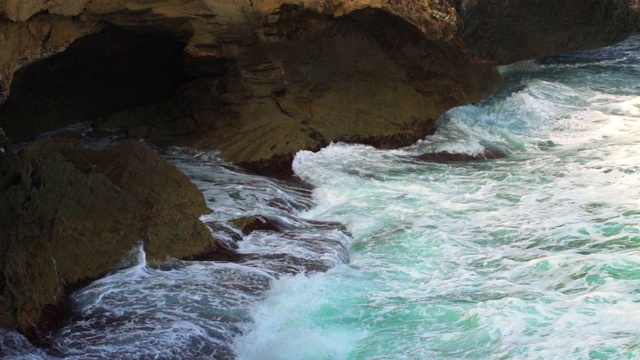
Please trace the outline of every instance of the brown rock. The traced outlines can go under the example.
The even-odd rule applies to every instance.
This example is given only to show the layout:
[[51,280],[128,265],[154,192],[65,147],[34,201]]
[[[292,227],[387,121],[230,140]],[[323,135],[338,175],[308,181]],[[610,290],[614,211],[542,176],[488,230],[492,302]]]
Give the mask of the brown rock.
[[[473,61],[451,40],[457,28],[451,8],[437,4],[392,6],[370,2],[354,2],[333,9],[322,2],[310,2],[297,6],[255,1],[252,11],[241,1],[236,5],[217,5],[201,12],[229,12],[231,17],[193,26],[195,31],[186,48],[188,58],[186,65],[190,73],[208,75],[182,87],[174,96],[141,114],[141,108],[105,117],[98,126],[102,128],[120,125],[128,129],[140,126],[141,121],[151,125],[150,137],[154,142],[222,150],[221,156],[255,171],[283,176],[290,175],[290,160],[299,149],[317,150],[333,141],[362,142],[386,148],[408,145],[434,131],[434,120],[451,107],[479,100],[494,92],[501,79],[493,67]],[[101,9],[104,17],[123,21],[118,14]],[[252,29],[237,26],[245,21],[257,21],[257,27]],[[257,11],[266,14],[263,18],[250,16]],[[203,38],[205,29],[212,36]]]
[[161,262],[171,257],[186,258],[216,251],[216,243],[210,232],[198,219],[201,214],[209,211],[205,206],[203,196],[187,177],[141,142],[127,141],[103,151],[85,149],[79,141],[66,139],[40,140],[16,155],[8,152],[0,155],[0,327],[15,327],[24,333],[40,327],[44,309],[63,303],[68,289],[76,284],[102,276],[141,240],[144,244],[150,262]]
[[[9,89],[14,77],[14,73],[22,67],[39,60],[63,51],[75,40],[84,36],[98,31],[103,25],[98,22],[81,17],[70,18],[58,15],[41,14],[20,22],[3,21],[0,17],[0,39],[2,39],[2,46],[0,46],[0,104],[9,96]],[[22,0],[4,2],[5,7],[12,2],[18,4],[22,3]]]
[[[220,149],[224,158],[260,169],[265,161],[292,157],[299,149],[317,149],[333,141],[362,141],[385,146],[407,145],[427,134],[424,129],[432,128],[433,120],[452,106],[479,100],[495,90],[500,78],[492,67],[471,62],[452,40],[457,30],[455,10],[446,4],[412,1],[405,4],[365,1],[348,2],[307,1],[294,6],[281,1],[192,2],[92,1],[71,1],[94,21],[104,20],[137,31],[160,30],[186,42],[186,69],[194,76],[203,78],[183,87],[177,94],[149,109],[150,113],[142,115],[136,111],[109,118],[99,126],[112,128],[116,124],[123,126],[134,136],[147,135],[157,142]],[[54,9],[53,3],[33,1],[29,8]],[[29,117],[13,113],[0,122],[6,128],[12,119]],[[19,129],[9,131],[10,137],[21,138]],[[56,119],[71,119],[79,116],[49,116]],[[64,109],[80,109],[80,106],[63,106]],[[20,20],[34,12],[28,9]]]
[[255,231],[279,231],[280,229],[278,226],[267,218],[260,216],[250,216],[248,217],[244,217],[233,220],[232,223],[237,227],[242,230],[243,234],[247,235]]

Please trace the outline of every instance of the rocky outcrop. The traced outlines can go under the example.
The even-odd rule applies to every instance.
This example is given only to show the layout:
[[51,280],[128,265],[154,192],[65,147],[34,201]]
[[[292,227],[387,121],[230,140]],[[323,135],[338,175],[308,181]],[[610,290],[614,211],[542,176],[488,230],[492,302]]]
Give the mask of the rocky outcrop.
[[[100,122],[98,129],[124,127],[133,136],[149,137],[156,142],[219,149],[225,159],[259,170],[277,162],[288,168],[292,157],[299,149],[318,149],[333,141],[363,142],[386,148],[407,145],[434,131],[434,119],[451,107],[479,100],[491,94],[499,84],[499,76],[492,66],[476,61],[463,51],[456,42],[457,20],[455,9],[443,1],[412,1],[404,3],[371,1],[309,1],[297,3],[282,1],[248,1],[84,1],[80,19],[93,24],[111,24],[137,32],[153,32],[167,34],[184,43],[184,69],[196,80],[183,86],[166,100],[105,116]],[[28,7],[58,13],[52,1]],[[0,124],[9,130],[7,123],[26,115],[10,113]],[[50,111],[48,116],[30,116],[51,125]],[[26,134],[8,130],[8,136],[23,139]],[[14,10],[9,19],[21,19],[25,16]],[[34,125],[32,135],[44,128]],[[27,106],[28,111],[38,107]]]
[[[276,162],[286,167],[294,153],[301,149],[317,149],[333,141],[362,142],[385,148],[409,144],[435,130],[434,119],[450,108],[480,100],[495,91],[501,80],[493,66],[574,49],[601,46],[618,41],[640,26],[638,0],[537,1],[517,0],[374,0],[309,0],[293,2],[286,0],[180,0],[170,1],[115,0],[111,1],[89,0],[9,0],[0,5],[1,28],[14,44],[0,51],[0,68],[5,95],[16,68],[65,48],[72,40],[110,25],[136,32],[163,34],[183,44],[185,57],[182,67],[195,81],[180,86],[172,95],[151,104],[141,101],[123,112],[107,104],[84,118],[103,114],[98,129],[125,128],[132,137],[148,137],[157,142],[219,149],[224,158],[259,170]],[[10,113],[0,123],[5,129],[25,113]],[[45,125],[53,123],[50,116],[31,116]],[[9,137],[22,138],[29,134],[9,130]],[[32,126],[31,135],[47,126]],[[120,101],[109,96],[104,103]],[[114,42],[103,44],[107,52]]]
[[201,214],[208,212],[202,194],[187,177],[141,142],[126,141],[109,149],[100,151],[84,148],[79,141],[59,138],[35,142],[18,155],[8,152],[0,153],[0,256],[0,327],[15,327],[24,332],[52,325],[48,314],[56,315],[51,310],[64,303],[66,292],[74,286],[102,276],[115,265],[138,243],[143,242],[149,261],[158,262],[171,258],[189,259],[216,251],[216,243],[208,229],[198,220]]

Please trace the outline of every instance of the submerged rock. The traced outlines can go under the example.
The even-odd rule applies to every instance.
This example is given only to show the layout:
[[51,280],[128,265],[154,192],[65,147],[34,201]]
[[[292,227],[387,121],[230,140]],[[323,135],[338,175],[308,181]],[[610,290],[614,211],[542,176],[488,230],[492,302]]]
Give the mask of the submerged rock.
[[143,143],[129,140],[103,151],[88,149],[76,140],[58,138],[37,141],[16,155],[11,153],[0,153],[0,326],[17,329],[27,333],[54,325],[59,311],[64,307],[65,297],[74,286],[102,276],[115,265],[139,242],[143,242],[150,262],[159,262],[171,258],[187,258],[216,251],[216,242],[207,228],[199,221],[199,216],[208,211],[202,194],[188,178]]
[[479,154],[453,153],[446,151],[431,153],[426,153],[415,157],[415,159],[427,162],[443,163],[456,162],[461,162],[480,161],[496,159],[507,157],[507,154],[503,151],[496,149],[486,149],[485,151]]
[[280,231],[281,227],[270,219],[266,217],[260,216],[248,216],[232,220],[232,224],[233,224],[241,230],[244,235],[247,235],[255,231]]

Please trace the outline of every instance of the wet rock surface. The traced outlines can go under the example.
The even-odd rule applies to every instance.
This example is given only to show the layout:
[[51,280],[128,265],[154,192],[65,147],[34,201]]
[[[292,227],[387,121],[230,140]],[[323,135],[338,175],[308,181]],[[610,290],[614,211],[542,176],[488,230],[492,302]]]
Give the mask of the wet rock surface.
[[255,231],[279,231],[280,227],[276,223],[265,217],[261,216],[252,216],[250,217],[245,217],[233,220],[232,223],[240,229],[244,235],[248,235]]
[[479,154],[453,153],[445,151],[432,153],[426,153],[415,157],[415,159],[426,162],[444,163],[457,162],[462,162],[483,161],[507,157],[507,154],[503,151],[496,149],[488,149]]
[[26,333],[55,324],[56,307],[64,304],[68,291],[76,285],[102,276],[139,242],[144,243],[150,262],[163,261],[169,258],[182,258],[216,251],[216,242],[209,231],[199,219],[200,214],[208,212],[202,194],[187,177],[141,142],[127,141],[103,151],[87,149],[79,141],[59,138],[40,140],[21,151],[19,155],[7,152],[0,154],[0,272],[0,326],[17,329]]

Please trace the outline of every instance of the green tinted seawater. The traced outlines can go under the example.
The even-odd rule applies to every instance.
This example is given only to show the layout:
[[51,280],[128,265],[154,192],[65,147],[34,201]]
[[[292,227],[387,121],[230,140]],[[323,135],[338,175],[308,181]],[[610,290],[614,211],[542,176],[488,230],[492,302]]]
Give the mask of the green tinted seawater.
[[[637,36],[620,45],[603,50],[566,55],[538,63],[525,63],[503,69],[506,80],[503,90],[483,103],[452,110],[440,120],[439,133],[411,147],[394,151],[379,151],[366,146],[335,144],[317,153],[300,152],[293,165],[297,174],[317,187],[314,194],[318,206],[304,215],[313,219],[342,221],[353,234],[350,263],[325,273],[276,280],[265,301],[253,308],[254,322],[236,342],[236,351],[241,359],[613,359],[640,358],[640,82],[640,41]],[[414,155],[436,151],[479,153],[488,148],[509,152],[508,158],[474,163],[430,164],[415,160]]]

